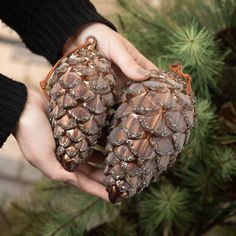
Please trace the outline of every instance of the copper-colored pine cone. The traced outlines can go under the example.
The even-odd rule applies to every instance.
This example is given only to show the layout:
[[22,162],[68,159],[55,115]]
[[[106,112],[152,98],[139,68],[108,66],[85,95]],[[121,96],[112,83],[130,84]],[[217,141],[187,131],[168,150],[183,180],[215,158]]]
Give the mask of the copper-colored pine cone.
[[112,74],[111,63],[100,53],[95,49],[96,39],[92,36],[86,39],[86,44],[82,47],[77,49],[59,61],[59,63],[54,67],[49,79],[48,87],[49,93],[49,100],[50,120],[54,137],[56,141],[56,156],[64,168],[69,171],[73,171],[88,158],[92,151],[92,147],[96,145],[97,141],[101,134],[102,127],[106,124],[106,120],[108,115],[109,109],[114,103],[114,91],[115,82]]
[[[115,203],[132,196],[141,191],[152,182],[158,179],[159,175],[175,162],[177,156],[181,151],[188,140],[195,118],[195,105],[193,92],[187,91],[191,88],[191,84],[184,79],[179,77],[179,73],[169,72],[165,72],[161,70],[157,70],[150,74],[150,79],[140,82],[131,81],[124,93],[122,97],[122,102],[115,114],[114,124],[109,136],[106,149],[108,154],[105,161],[105,182],[108,193],[111,202]],[[188,79],[189,75],[181,73]]]

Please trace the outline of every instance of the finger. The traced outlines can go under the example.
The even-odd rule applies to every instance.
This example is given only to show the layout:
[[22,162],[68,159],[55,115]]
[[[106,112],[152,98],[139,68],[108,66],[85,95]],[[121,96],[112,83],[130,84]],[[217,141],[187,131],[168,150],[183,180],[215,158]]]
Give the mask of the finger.
[[[16,135],[17,140],[22,152],[26,159],[30,162],[36,167],[44,174],[53,180],[62,181],[68,181],[82,190],[86,192],[102,198],[108,201],[108,198],[105,187],[101,184],[95,181],[90,179],[81,173],[71,173],[66,171],[57,160],[55,154],[55,144],[52,132],[51,131],[50,125],[45,114],[41,111],[36,110],[30,114],[32,119],[36,125],[31,126],[31,122],[25,122],[28,120],[26,118],[22,119]],[[25,109],[32,109],[34,109],[30,107]],[[24,112],[29,112],[28,110]]]
[[[109,201],[108,199],[108,195],[105,186],[91,179],[84,174],[80,172],[75,172],[73,173],[66,171],[56,159],[54,152],[48,152],[51,154],[44,156],[44,161],[41,157],[41,161],[39,161],[36,165],[38,169],[39,169],[47,176],[51,179],[55,181],[59,181],[66,182],[80,189],[80,190],[93,195],[101,198],[107,201]],[[102,174],[98,172],[92,173],[92,169],[88,169],[88,167],[87,166],[87,170],[83,171],[86,173],[86,172],[92,177],[101,181],[103,180]],[[47,163],[50,163],[50,165],[45,165],[45,160],[47,160]]]
[[45,95],[43,98],[44,102],[43,109],[45,113],[45,114],[49,120],[50,113],[49,110],[49,102],[46,98]]
[[87,163],[85,163],[81,165],[75,170],[78,172],[82,173],[88,177],[89,178],[97,182],[102,184],[105,176],[104,177],[103,171],[99,169],[94,167]]
[[69,183],[87,193],[101,198],[109,202],[108,194],[106,190],[105,186],[95,181],[88,178],[88,177],[81,173],[75,172],[76,173],[71,173],[76,177],[74,181],[69,182]]
[[154,64],[139,52],[136,47],[129,42],[125,42],[125,45],[127,50],[136,62],[142,67],[147,70],[152,70],[157,69],[156,65]]
[[145,57],[138,51],[134,51],[131,55],[138,64],[147,70],[154,70],[158,68],[154,65],[156,64],[154,64]]
[[127,51],[125,47],[118,42],[117,41],[116,45],[115,42],[111,42],[114,43],[114,45],[110,47],[110,51],[113,51],[110,54],[111,59],[122,71],[125,75],[131,79],[139,81],[140,80],[142,80],[147,79],[150,72],[141,67],[133,58]]

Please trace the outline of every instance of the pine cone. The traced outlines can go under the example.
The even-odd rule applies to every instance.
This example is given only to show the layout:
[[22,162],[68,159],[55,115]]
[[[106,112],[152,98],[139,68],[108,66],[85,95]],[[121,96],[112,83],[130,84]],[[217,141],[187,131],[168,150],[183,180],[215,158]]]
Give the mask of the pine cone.
[[[114,103],[114,88],[115,82],[112,74],[111,63],[107,60],[95,48],[96,40],[92,35],[86,39],[86,43],[82,47],[75,50],[64,57],[57,63],[49,74],[48,79],[50,79],[48,84],[49,94],[49,102],[50,120],[56,144],[56,156],[64,168],[69,171],[74,171],[78,165],[83,163],[92,152],[92,148],[96,143],[101,134],[102,127],[105,125],[109,110]],[[43,86],[45,87],[45,80]]]
[[150,74],[150,79],[140,82],[131,81],[124,93],[122,97],[122,103],[117,109],[112,130],[108,138],[108,143],[106,147],[108,154],[105,161],[106,166],[104,171],[106,188],[109,194],[110,201],[115,203],[132,196],[141,191],[152,182],[157,180],[161,173],[174,164],[177,156],[181,151],[188,140],[195,118],[195,105],[193,92],[190,93],[191,86],[190,81],[186,82],[179,75],[186,77],[189,80],[190,76],[182,73],[175,69],[178,67],[173,67],[173,72],[165,72],[161,70],[156,71]]

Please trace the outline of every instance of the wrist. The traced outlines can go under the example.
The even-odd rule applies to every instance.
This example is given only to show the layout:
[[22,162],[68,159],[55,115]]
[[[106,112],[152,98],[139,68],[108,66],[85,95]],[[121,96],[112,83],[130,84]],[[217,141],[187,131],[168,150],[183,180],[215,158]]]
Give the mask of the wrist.
[[27,97],[27,91],[26,86],[22,83],[12,80],[1,74],[0,75],[0,99],[1,103],[0,108],[0,121],[1,119],[0,126],[0,147],[2,146],[14,129],[24,108]]
[[22,111],[18,121],[15,127],[12,131],[12,134],[15,136],[16,133],[19,125],[23,122],[23,123],[32,122],[27,119],[27,122],[25,122],[25,118],[28,116],[26,114],[29,110],[34,111],[35,107],[36,108],[46,111],[47,107],[47,105],[45,102],[45,100],[42,95],[38,92],[34,90],[30,89],[27,88],[27,96],[24,107]]

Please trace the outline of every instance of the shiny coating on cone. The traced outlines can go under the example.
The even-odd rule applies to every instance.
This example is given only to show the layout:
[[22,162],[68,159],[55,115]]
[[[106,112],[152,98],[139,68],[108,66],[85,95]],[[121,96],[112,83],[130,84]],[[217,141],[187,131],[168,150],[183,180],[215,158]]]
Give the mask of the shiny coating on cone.
[[89,47],[85,47],[75,51],[62,60],[57,66],[50,77],[49,86],[49,104],[50,120],[54,137],[56,142],[56,154],[57,158],[65,169],[69,171],[75,171],[79,164],[83,164],[92,151],[92,147],[96,144],[98,139],[101,135],[101,131],[105,124],[110,107],[114,105],[114,90],[115,82],[112,74],[111,63],[104,58],[96,49]]
[[193,126],[196,115],[195,108],[195,101],[193,92],[187,96],[186,91],[186,81],[180,78],[175,73],[159,70],[151,74],[148,80],[139,82],[131,81],[129,85],[122,96],[122,102],[116,111],[112,129],[108,138],[108,143],[106,147],[107,155],[105,162],[105,183],[109,196],[111,202],[116,203],[125,199],[131,197],[140,192],[152,182],[156,181],[162,172],[175,163],[177,155],[181,152],[184,146],[188,141],[190,131]]

